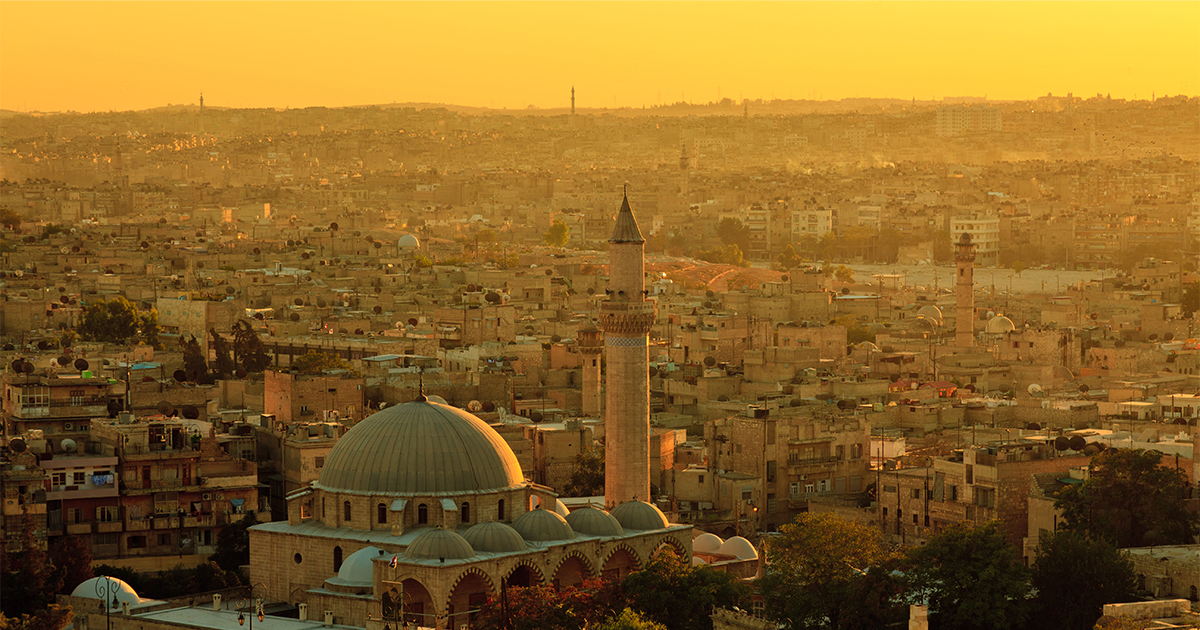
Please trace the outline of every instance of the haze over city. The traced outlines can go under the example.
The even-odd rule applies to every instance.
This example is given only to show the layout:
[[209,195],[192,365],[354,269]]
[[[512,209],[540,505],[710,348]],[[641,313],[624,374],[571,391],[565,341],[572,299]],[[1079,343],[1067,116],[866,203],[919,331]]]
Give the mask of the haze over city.
[[0,2],[0,628],[7,630],[272,630],[1200,630],[1200,2],[436,2]]

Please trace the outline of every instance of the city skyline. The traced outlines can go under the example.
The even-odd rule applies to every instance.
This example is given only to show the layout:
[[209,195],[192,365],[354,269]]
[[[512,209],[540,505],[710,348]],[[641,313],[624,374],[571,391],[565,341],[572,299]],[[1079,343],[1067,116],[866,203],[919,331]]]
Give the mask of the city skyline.
[[899,3],[345,3],[0,3],[0,14],[0,109],[20,111],[83,111],[138,110],[173,104],[196,104],[202,91],[209,106],[294,108],[406,103],[438,103],[499,109],[568,108],[574,84],[580,110],[748,99],[940,98],[967,96],[1019,101],[1047,94],[1105,95],[1127,99],[1200,92],[1200,3]]

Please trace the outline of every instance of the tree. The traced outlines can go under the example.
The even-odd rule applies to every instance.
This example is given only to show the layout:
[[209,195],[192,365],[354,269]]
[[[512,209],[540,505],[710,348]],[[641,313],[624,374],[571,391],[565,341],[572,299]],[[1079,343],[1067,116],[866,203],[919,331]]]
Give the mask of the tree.
[[696,258],[715,264],[727,264],[742,267],[748,267],[749,265],[744,258],[743,251],[735,244],[731,244],[722,247],[718,247],[711,250],[702,250],[696,253]]
[[730,608],[736,606],[745,606],[749,598],[749,589],[730,574],[707,566],[693,567],[669,549],[664,549],[648,561],[642,570],[631,573],[622,581],[620,589],[629,599],[630,607],[668,630],[712,630],[711,614],[714,608]]
[[776,260],[784,270],[789,270],[799,266],[802,262],[800,257],[796,252],[792,244],[786,244]]
[[157,310],[152,309],[139,315],[139,334],[143,343],[156,349],[164,349],[159,338],[159,330]]
[[30,614],[24,614],[16,618],[10,618],[0,611],[0,628],[7,630],[62,630],[70,625],[74,616],[73,607],[51,604],[47,607]]
[[219,530],[216,543],[216,552],[208,558],[209,560],[225,571],[238,572],[241,566],[249,564],[249,539],[248,528],[257,524],[257,518],[255,512],[247,512],[240,521],[226,525]]
[[199,343],[195,335],[190,335],[190,339],[186,339],[181,335],[179,341],[182,349],[184,370],[189,380],[199,379],[200,376],[207,374],[208,370],[207,362]]
[[77,331],[83,340],[109,342],[123,345],[128,343],[138,335],[140,320],[139,314],[135,306],[123,297],[117,296],[107,300],[102,300],[85,306],[80,316]]
[[7,207],[0,208],[0,223],[3,227],[14,228],[19,227],[20,223],[25,219],[20,214]]
[[854,283],[854,271],[845,265],[839,265],[833,272],[835,278],[840,281],[846,283]]
[[1020,276],[1026,267],[1025,263],[1021,261],[1016,261],[1012,263],[1011,267],[1013,271],[1016,276]]
[[595,448],[582,451],[573,457],[574,469],[569,480],[563,489],[564,496],[573,497],[596,496],[603,494],[605,481],[605,456],[603,448]]
[[61,582],[60,593],[69,593],[79,584],[95,576],[92,567],[92,554],[89,546],[80,537],[73,535],[69,535],[60,539],[51,551],[50,556],[58,572],[57,581]]
[[780,536],[769,540],[766,549],[768,564],[760,589],[764,597],[768,616],[779,621],[790,620],[788,628],[830,628],[834,630],[858,627],[880,627],[904,615],[896,600],[900,587],[888,568],[898,556],[883,545],[877,529],[827,513],[802,513],[793,522],[780,528]]
[[612,600],[615,594],[614,586],[610,583],[589,580],[580,587],[555,588],[551,585],[545,584],[528,587],[509,587],[493,595],[480,609],[472,623],[472,629],[479,630],[583,630],[608,616],[612,611]]
[[1003,630],[1022,627],[1028,617],[1027,595],[1029,571],[1019,562],[1020,554],[1006,539],[997,520],[973,528],[968,522],[956,525],[930,538],[926,544],[912,549],[908,556],[911,596],[914,602],[928,602],[932,620],[936,619],[938,627],[950,630],[962,628]]
[[1129,558],[1107,541],[1090,539],[1076,532],[1061,531],[1041,536],[1038,544],[1031,582],[1037,594],[1034,600],[1034,620],[1043,620],[1041,627],[1068,630],[1090,630],[1101,615],[1104,604],[1131,601],[1136,585],[1134,567]]
[[568,241],[569,235],[569,228],[565,223],[560,220],[556,219],[548,230],[543,235],[543,241],[546,245],[554,247],[564,247]]
[[291,368],[300,374],[311,375],[320,374],[329,370],[344,369],[354,374],[353,368],[345,361],[336,355],[310,350],[306,354],[292,361]]
[[1054,506],[1063,511],[1064,529],[1085,533],[1092,537],[1105,539],[1120,548],[1153,544],[1187,544],[1196,531],[1196,522],[1183,506],[1188,483],[1180,470],[1162,465],[1162,452],[1154,451],[1109,448],[1091,459],[1089,478],[1079,485],[1069,487],[1061,492]]
[[[600,623],[594,626],[595,630],[667,630],[667,626],[647,620],[640,615],[629,608],[625,608],[620,613],[606,619]],[[709,622],[711,628],[711,619]]]
[[35,615],[54,603],[54,594],[60,590],[62,577],[54,566],[44,548],[45,543],[36,539],[34,519],[28,511],[24,510],[21,519],[20,541],[16,551],[5,551],[2,556],[3,566],[0,570],[0,589],[3,593],[0,608],[6,616],[17,618],[26,615]]
[[271,364],[271,359],[267,354],[257,332],[247,320],[240,320],[233,325],[232,332],[234,336],[233,349],[236,363],[248,373],[257,373],[262,372]]
[[717,234],[721,241],[726,246],[737,246],[739,250],[744,252],[749,249],[749,229],[740,220],[731,217],[727,217],[719,221],[717,228]]
[[212,365],[212,371],[220,378],[228,378],[236,369],[234,361],[231,355],[231,351],[230,344],[214,329],[210,329],[210,335],[212,347],[215,357],[214,363]]

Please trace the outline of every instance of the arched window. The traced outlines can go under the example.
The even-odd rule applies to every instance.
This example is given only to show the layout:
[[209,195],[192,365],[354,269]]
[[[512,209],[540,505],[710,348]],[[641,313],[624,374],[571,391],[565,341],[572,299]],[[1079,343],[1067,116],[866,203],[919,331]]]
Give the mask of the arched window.
[[418,507],[418,524],[423,525],[428,524],[428,509],[427,505],[422,503]]
[[341,546],[336,546],[333,551],[333,568],[334,572],[339,571],[343,561],[343,552]]
[[377,520],[379,524],[387,524],[387,506],[383,503],[379,503],[377,507]]
[[470,506],[469,502],[463,502],[460,508],[461,516],[461,522],[466,523],[470,523]]
[[497,520],[501,521],[505,520],[505,502],[503,498],[498,501],[497,513],[498,512]]
[[349,501],[345,501],[343,506],[344,510],[343,520],[347,523],[351,521],[351,505]]

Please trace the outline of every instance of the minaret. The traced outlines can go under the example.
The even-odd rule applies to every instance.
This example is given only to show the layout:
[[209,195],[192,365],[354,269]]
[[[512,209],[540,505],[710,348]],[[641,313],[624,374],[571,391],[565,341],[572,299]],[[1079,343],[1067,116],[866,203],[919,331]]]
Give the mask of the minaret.
[[955,258],[957,262],[956,299],[956,346],[963,348],[968,348],[974,346],[974,293],[973,270],[975,258],[975,248],[970,233],[964,231],[955,246]]
[[599,417],[601,413],[601,354],[604,348],[603,336],[601,331],[589,320],[577,331],[576,340],[577,348],[583,358],[582,375],[583,379],[582,388],[582,411],[585,416],[592,417]]
[[575,89],[572,85],[571,92],[571,116],[574,117],[575,113]]
[[605,502],[608,508],[633,499],[650,501],[649,445],[648,334],[656,319],[656,305],[644,296],[644,241],[625,194],[610,241],[609,289],[600,309],[599,324],[604,333],[606,381],[605,428],[606,457]]

